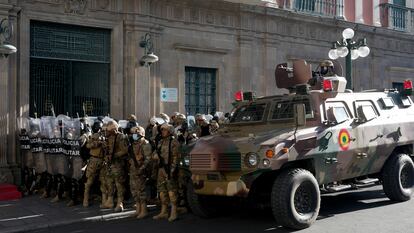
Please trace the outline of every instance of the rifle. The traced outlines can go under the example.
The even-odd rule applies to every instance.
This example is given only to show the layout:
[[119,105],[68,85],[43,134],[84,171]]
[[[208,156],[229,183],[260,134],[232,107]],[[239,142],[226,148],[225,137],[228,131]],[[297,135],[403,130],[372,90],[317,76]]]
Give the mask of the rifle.
[[168,154],[169,152],[168,158],[168,162],[166,165],[164,159],[161,155],[161,147],[158,147],[157,150],[158,155],[159,159],[159,168],[160,168],[164,169],[167,174],[168,179],[172,178],[171,177],[171,165],[172,161],[171,144],[173,139],[170,135],[169,145]]
[[115,151],[116,141],[118,136],[116,133],[115,137],[114,142],[112,149],[112,151],[109,157],[108,164],[108,169],[111,170],[111,166],[113,157],[114,157]]
[[[132,145],[134,144],[130,141],[131,139],[129,138],[128,154],[129,156],[133,161],[136,169],[138,169],[138,163],[135,156]],[[140,139],[139,137],[138,141]]]

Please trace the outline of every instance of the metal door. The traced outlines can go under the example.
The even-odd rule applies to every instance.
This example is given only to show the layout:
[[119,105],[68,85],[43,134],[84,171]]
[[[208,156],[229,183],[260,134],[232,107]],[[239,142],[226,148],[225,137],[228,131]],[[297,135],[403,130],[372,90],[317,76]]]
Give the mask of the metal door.
[[203,114],[207,114],[212,113],[216,111],[216,76],[217,70],[208,68],[186,67],[185,70],[186,75],[185,86],[185,103],[186,111],[187,115],[193,115],[199,113]]
[[74,116],[86,114],[91,115],[105,115],[109,113],[109,89],[110,45],[110,31],[105,29],[82,27],[71,25],[32,21],[31,24],[30,34],[31,38],[30,57],[30,115],[34,116],[35,111],[39,116],[44,115],[51,115],[52,105],[56,114],[67,114]]

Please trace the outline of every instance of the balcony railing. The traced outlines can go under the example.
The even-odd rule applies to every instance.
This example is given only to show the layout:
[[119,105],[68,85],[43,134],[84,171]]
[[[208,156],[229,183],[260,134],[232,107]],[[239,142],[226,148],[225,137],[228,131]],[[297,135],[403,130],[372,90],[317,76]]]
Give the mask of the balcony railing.
[[289,0],[285,0],[285,8],[289,8],[293,10],[298,12],[311,14],[329,17],[334,17],[341,18],[343,17],[344,5],[343,0]]
[[414,26],[414,9],[408,8],[404,6],[386,3],[380,5],[381,9],[381,22],[383,26],[392,29],[407,32],[413,32]]

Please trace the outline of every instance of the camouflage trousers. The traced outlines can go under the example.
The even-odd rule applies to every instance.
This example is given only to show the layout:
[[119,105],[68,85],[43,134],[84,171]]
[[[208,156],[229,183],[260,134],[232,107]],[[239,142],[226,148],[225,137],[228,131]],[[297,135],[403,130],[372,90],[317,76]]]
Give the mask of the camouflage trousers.
[[107,193],[108,191],[106,187],[106,170],[104,165],[103,167],[103,159],[101,158],[97,158],[92,156],[89,160],[86,172],[86,176],[87,180],[85,186],[91,187],[96,177],[99,175],[100,183],[101,181],[100,189],[102,193]]
[[138,202],[146,201],[147,197],[145,187],[146,178],[141,170],[140,172],[138,168],[137,170],[134,164],[130,162],[129,169],[129,175],[130,187],[131,193],[134,198],[135,202],[140,203]]
[[178,182],[177,178],[172,177],[168,178],[168,176],[166,172],[163,168],[160,168],[158,171],[157,184],[157,190],[159,193],[163,192],[167,193],[168,192],[177,192],[178,188]]
[[124,187],[125,179],[125,161],[122,159],[114,159],[110,165],[106,165],[107,172],[106,181],[106,186],[108,190],[108,195],[110,196],[114,195],[115,191],[115,187],[116,189],[118,198],[123,198],[125,193],[125,185]]

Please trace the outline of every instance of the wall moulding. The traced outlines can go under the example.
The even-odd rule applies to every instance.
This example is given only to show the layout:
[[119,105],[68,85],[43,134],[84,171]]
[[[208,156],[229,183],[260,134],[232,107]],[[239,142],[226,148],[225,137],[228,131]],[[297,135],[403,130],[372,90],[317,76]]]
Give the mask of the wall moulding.
[[188,51],[203,52],[221,54],[226,54],[230,52],[232,50],[223,48],[205,47],[200,47],[192,45],[176,43],[176,44],[173,45],[173,48],[176,50]]

